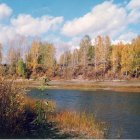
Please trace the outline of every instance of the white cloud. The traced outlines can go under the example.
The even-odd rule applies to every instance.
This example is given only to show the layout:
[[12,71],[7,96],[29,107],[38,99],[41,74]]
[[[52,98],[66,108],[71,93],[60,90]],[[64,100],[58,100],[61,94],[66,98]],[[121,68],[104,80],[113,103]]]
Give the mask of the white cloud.
[[0,24],[0,42],[3,44],[8,43],[6,42],[10,41],[19,36],[30,37],[40,37],[44,34],[51,30],[52,31],[53,31],[57,30],[59,26],[60,26],[63,21],[63,17],[57,17],[43,16],[34,18],[30,15],[21,14],[16,17],[17,18],[12,18],[10,19],[10,23],[8,25]]
[[4,26],[0,25],[0,43],[4,44],[11,40],[13,40],[17,34],[16,33],[13,27],[8,26]]
[[126,32],[120,35],[117,39],[117,40],[112,41],[112,44],[118,44],[120,41],[125,44],[130,43],[132,42],[130,41],[138,36],[138,34],[131,31],[127,31],[129,32]]
[[132,0],[128,3],[127,8],[130,9],[140,9],[140,0]]
[[140,10],[137,10],[135,9],[131,11],[130,12],[128,15],[128,23],[133,24],[131,23],[137,24],[138,24],[138,23],[140,20]]
[[88,13],[82,17],[74,19],[74,20],[66,22],[63,27],[62,29],[62,33],[65,35],[70,36],[75,36],[81,34],[85,34],[96,33],[96,35],[101,34],[106,34],[110,33],[110,34],[116,30],[116,32],[121,27],[125,26],[127,17],[127,13],[126,13],[125,9],[119,6],[114,4],[110,1],[107,1],[94,7],[91,12]]
[[12,9],[8,6],[6,4],[2,3],[1,5],[0,3],[0,20],[8,17],[12,14]]
[[128,17],[128,22],[131,23],[138,23],[140,20],[140,0],[131,0],[126,7],[126,8],[129,12]]
[[74,20],[68,21],[66,22],[62,28],[61,32],[65,35],[71,37],[75,36],[79,36],[87,34],[91,36],[92,38],[97,36],[98,35],[108,35],[112,38],[114,39],[116,38],[125,32],[128,31],[129,27],[127,26],[132,25],[139,24],[140,20],[140,0],[131,0],[128,4],[126,3],[123,5],[113,3],[113,1],[106,1],[100,4],[95,6],[91,11],[81,17],[73,19]]
[[[79,43],[81,38],[86,34],[90,35],[93,42],[93,38],[97,36],[98,35],[108,35],[116,41],[116,42],[120,40],[126,42],[130,41],[133,37],[134,38],[137,34],[132,31],[128,30],[129,29],[128,25],[133,25],[134,23],[138,24],[140,20],[140,0],[131,0],[128,4],[126,3],[121,3],[119,4],[113,3],[113,0],[109,1],[106,1],[93,7],[93,9],[86,14],[78,18],[76,18],[70,21],[65,22],[65,23],[61,29],[60,26],[61,26],[63,21],[63,17],[51,17],[46,15],[38,17],[32,17],[31,15],[27,14],[20,14],[16,17],[12,18],[10,18],[10,21],[9,25],[0,25],[0,41],[1,43],[6,42],[13,39],[17,36],[34,37],[38,36],[39,37],[47,35],[51,37],[46,40],[55,44],[57,51],[57,56],[59,56],[63,51],[68,50],[72,50],[79,47]],[[2,19],[11,15],[12,11],[12,9],[5,4],[0,4],[0,19]],[[66,42],[61,39],[61,34],[58,38],[53,31],[58,31],[57,34],[60,32],[56,29],[60,29],[62,34],[71,37],[70,39],[71,40]],[[49,35],[52,34],[52,36]],[[51,31],[53,32],[48,32]]]
[[136,37],[138,34],[130,31],[129,31],[125,33],[121,35],[120,35],[118,39],[122,40],[126,40],[129,41]]
[[30,15],[22,15],[24,14],[20,15],[17,18],[11,19],[11,23],[13,27],[14,27],[17,34],[27,36],[39,36],[44,33],[45,33],[49,30],[53,30],[57,28],[57,26],[61,24],[63,21],[63,17],[53,17],[45,16],[34,18]]
[[57,51],[56,56],[58,59],[62,53],[69,50],[73,51],[74,49],[79,48],[79,44],[80,40],[79,38],[72,38],[71,40],[67,42],[60,40],[54,41],[54,44],[56,48],[56,53]]
[[60,37],[53,35],[49,35],[45,37],[43,41],[47,41],[54,44],[54,45],[56,49],[56,58],[59,59],[60,55],[64,52],[69,50],[73,51],[74,49],[79,48],[79,45],[81,38],[75,37],[68,41],[63,41]]

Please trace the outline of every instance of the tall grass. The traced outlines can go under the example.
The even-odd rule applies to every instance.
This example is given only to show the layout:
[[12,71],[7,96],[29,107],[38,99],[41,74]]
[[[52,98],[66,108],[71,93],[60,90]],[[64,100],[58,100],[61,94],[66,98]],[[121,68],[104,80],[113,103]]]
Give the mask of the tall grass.
[[68,133],[74,133],[79,136],[77,137],[86,138],[104,138],[105,134],[104,127],[105,126],[97,121],[96,120],[93,116],[88,114],[88,115],[85,113],[81,113],[65,111],[63,112],[57,113],[56,115],[51,117],[51,121],[52,120],[57,122],[60,129]]

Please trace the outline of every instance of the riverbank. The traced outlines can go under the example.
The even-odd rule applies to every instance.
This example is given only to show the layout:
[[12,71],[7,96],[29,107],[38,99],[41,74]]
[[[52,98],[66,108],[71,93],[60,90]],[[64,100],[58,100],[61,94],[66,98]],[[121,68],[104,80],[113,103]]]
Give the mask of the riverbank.
[[[94,90],[92,91],[99,90],[108,90],[124,92],[128,92],[132,93],[135,92],[140,93],[140,82],[139,80],[135,81],[126,81],[122,80],[104,81],[98,81],[80,80],[54,80],[50,81],[48,86],[45,87],[48,89],[63,89],[72,90],[70,89],[77,90]],[[16,80],[17,85],[21,84],[22,85],[28,88],[39,88],[41,85],[41,80]]]
[[96,121],[94,117],[89,115],[90,114],[82,113],[65,111],[61,112],[56,112],[55,109],[55,103],[52,101],[45,99],[42,100],[30,98],[26,96],[25,91],[22,87],[18,87],[18,85],[12,82],[0,78],[0,133],[0,138],[8,139],[9,138],[18,139],[16,138],[23,139],[34,139],[32,138],[41,139],[51,139],[55,138],[59,139],[72,138],[104,138],[105,134],[104,128],[101,122]]

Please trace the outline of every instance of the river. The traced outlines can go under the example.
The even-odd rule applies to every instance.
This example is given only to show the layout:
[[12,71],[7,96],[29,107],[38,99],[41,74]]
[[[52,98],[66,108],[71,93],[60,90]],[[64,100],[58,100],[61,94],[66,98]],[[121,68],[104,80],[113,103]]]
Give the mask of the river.
[[62,90],[52,89],[46,90],[42,92],[41,91],[36,89],[33,89],[29,91],[28,96],[33,97],[31,98],[46,99],[50,99],[56,102],[56,110],[58,111],[62,110],[66,110],[82,112],[84,111],[88,113],[92,114],[100,121],[102,121],[106,123],[108,127],[108,131],[107,138],[116,138],[133,139],[140,138],[140,94],[138,93],[114,92],[116,91],[102,91],[104,90],[99,91],[69,90]]

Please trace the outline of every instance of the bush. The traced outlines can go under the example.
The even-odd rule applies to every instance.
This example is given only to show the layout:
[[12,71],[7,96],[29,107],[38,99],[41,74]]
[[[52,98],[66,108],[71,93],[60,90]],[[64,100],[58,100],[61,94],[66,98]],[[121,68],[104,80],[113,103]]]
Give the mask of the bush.
[[53,111],[55,106],[53,102],[45,100],[41,100],[31,99],[26,96],[25,95],[24,89],[20,86],[15,85],[15,82],[6,80],[4,78],[0,77],[0,138],[35,138],[39,137],[42,138],[42,133],[40,133],[40,131],[45,132],[45,138],[47,134],[46,130],[42,130],[46,124],[47,122],[47,115]]
[[20,88],[16,88],[13,83],[14,82],[7,82],[5,79],[1,78],[0,79],[0,136],[5,136],[7,134],[11,135],[11,136],[15,134],[20,133],[21,129],[22,129],[20,124],[24,118],[23,116],[24,112],[24,103],[23,96],[24,90]]

